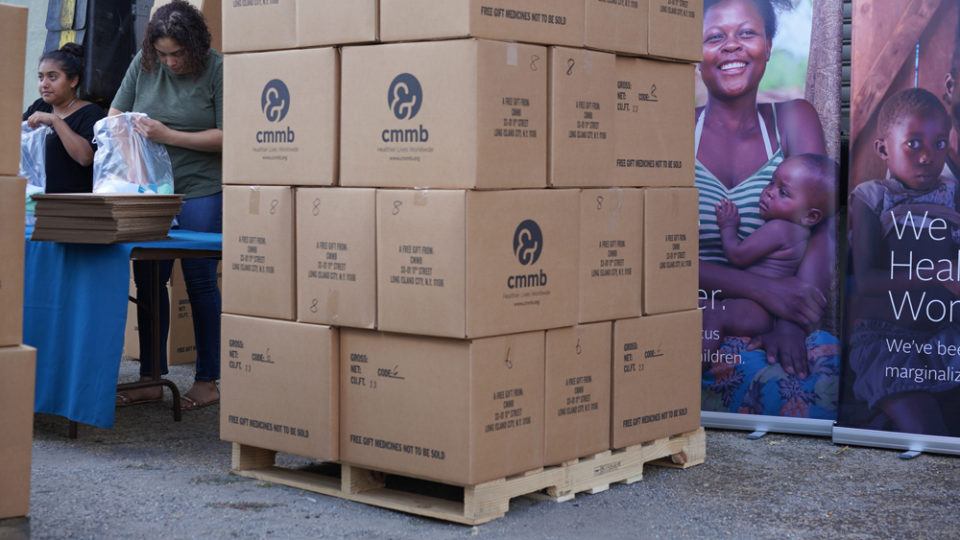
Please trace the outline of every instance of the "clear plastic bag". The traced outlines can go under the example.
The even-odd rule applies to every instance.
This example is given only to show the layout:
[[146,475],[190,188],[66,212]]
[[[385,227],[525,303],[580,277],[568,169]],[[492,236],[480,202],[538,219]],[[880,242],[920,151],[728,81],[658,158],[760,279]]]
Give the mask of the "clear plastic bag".
[[45,144],[47,135],[51,133],[52,129],[44,124],[36,128],[30,128],[25,120],[21,126],[21,148],[19,170],[19,175],[27,180],[25,197],[26,211],[26,225],[32,225],[35,221],[35,210],[36,202],[32,200],[31,195],[38,193],[44,193],[46,181],[45,170]]
[[148,116],[141,113],[124,113],[114,116],[109,116],[98,121],[94,127],[94,138],[97,145],[93,166],[93,193],[139,193],[174,194],[174,185],[171,161],[164,146],[149,140],[134,129],[136,120]]

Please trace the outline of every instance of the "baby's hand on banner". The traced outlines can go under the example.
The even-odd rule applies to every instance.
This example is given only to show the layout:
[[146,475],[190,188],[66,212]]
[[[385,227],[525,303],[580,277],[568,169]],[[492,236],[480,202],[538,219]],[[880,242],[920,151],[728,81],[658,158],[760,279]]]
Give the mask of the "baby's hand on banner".
[[167,137],[171,130],[161,122],[148,118],[135,118],[135,127],[136,131],[151,141],[163,144],[167,144]]
[[723,199],[715,205],[718,225],[720,229],[729,228],[729,227],[738,228],[740,219],[737,207],[728,199]]
[[768,363],[772,364],[779,363],[786,373],[805,379],[809,374],[809,365],[806,347],[806,333],[804,329],[788,321],[778,319],[770,332],[754,337],[749,345],[747,350],[765,349]]

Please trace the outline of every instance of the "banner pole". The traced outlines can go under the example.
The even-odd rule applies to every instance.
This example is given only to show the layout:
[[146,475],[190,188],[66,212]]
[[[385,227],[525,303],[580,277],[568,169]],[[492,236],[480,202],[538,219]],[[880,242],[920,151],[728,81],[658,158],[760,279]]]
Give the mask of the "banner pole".
[[833,431],[833,443],[838,444],[883,448],[907,451],[956,455],[960,455],[960,438],[952,437],[926,435],[897,432],[841,427],[836,427]]
[[804,418],[782,417],[721,412],[701,411],[701,425],[707,428],[737,430],[755,432],[763,432],[830,437],[833,432],[834,421]]

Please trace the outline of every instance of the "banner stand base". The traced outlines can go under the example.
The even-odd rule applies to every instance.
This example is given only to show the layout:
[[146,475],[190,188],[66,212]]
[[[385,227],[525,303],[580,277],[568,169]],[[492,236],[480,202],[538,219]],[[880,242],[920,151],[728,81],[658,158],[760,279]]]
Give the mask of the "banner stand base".
[[900,454],[898,457],[902,460],[911,460],[922,455],[922,452],[915,450],[910,450]]
[[763,433],[775,433],[809,435],[813,436],[830,437],[833,431],[834,421],[826,420],[769,416],[719,412],[701,411],[701,425],[707,428],[737,430],[755,432],[750,435],[750,438],[759,438],[763,436],[753,437],[754,434]]
[[884,431],[842,427],[838,427],[833,430],[833,443],[900,450],[908,452],[960,455],[960,438]]

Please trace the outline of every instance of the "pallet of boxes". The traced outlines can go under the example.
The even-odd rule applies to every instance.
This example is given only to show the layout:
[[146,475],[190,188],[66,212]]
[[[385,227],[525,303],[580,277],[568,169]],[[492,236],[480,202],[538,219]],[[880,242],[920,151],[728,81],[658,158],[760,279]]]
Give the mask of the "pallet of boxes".
[[0,4],[0,38],[3,42],[0,52],[0,70],[4,75],[0,82],[0,207],[0,250],[3,254],[0,264],[0,436],[0,519],[26,516],[29,512],[35,376],[35,349],[22,345],[24,258],[25,236],[24,226],[26,181],[18,177],[20,154],[20,119],[23,103],[25,49],[27,41],[27,8]]
[[[559,500],[641,478],[644,465],[659,460],[684,468],[704,460],[704,433],[699,427],[699,312],[697,308],[697,195],[693,186],[693,62],[699,58],[702,13],[698,2],[663,0],[613,3],[597,0],[432,0],[282,1],[269,4],[223,3],[225,65],[224,246],[221,438],[234,442],[233,469],[237,474],[445,520],[475,525],[505,515],[511,497],[538,493]],[[277,451],[340,464],[334,475],[277,467]],[[455,502],[430,496],[422,490],[403,490],[407,478],[463,487]]]

